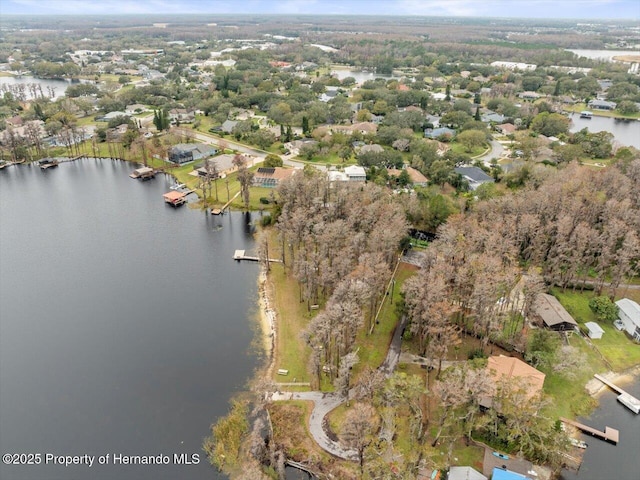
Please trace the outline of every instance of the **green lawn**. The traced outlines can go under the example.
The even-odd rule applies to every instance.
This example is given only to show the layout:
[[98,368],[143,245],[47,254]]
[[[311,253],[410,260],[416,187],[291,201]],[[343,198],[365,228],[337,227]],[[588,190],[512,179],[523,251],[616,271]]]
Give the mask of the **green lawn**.
[[465,146],[455,141],[448,143],[454,153],[468,155],[472,157],[483,154],[487,150],[487,146],[482,146],[474,147],[471,152],[467,151]]
[[[298,284],[293,278],[285,275],[284,268],[280,265],[272,265],[268,278],[273,299],[272,307],[276,309],[277,315],[277,325],[276,348],[274,353],[275,367],[273,374],[273,380],[277,382],[291,382],[293,378],[300,382],[311,382],[311,377],[308,372],[309,357],[311,350],[299,336],[307,326],[311,316],[307,311],[306,304],[298,301]],[[277,375],[277,369],[289,369],[289,375],[284,377]]]
[[396,273],[396,283],[393,289],[393,304],[390,295],[386,296],[378,319],[379,323],[375,327],[371,336],[366,328],[361,329],[356,338],[356,344],[355,348],[358,349],[359,362],[353,369],[353,384],[362,370],[367,366],[374,369],[379,367],[386,357],[387,351],[393,335],[394,330],[399,320],[397,312],[397,304],[401,298],[400,292],[405,281],[416,273],[416,267],[403,263],[401,263]]
[[563,291],[558,288],[554,288],[551,293],[558,298],[561,303],[579,324],[583,324],[587,322],[597,322],[605,331],[601,339],[597,340],[592,340],[593,343],[607,360],[615,371],[621,371],[636,365],[640,364],[640,348],[636,345],[622,332],[617,330],[612,324],[598,320],[590,309],[588,303],[590,299],[594,297],[595,293],[591,291],[583,292]]

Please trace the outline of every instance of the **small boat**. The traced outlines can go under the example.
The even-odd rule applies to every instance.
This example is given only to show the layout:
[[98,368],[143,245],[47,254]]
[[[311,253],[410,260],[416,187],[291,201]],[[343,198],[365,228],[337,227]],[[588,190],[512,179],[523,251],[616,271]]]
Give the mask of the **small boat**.
[[570,441],[573,446],[578,448],[585,449],[589,446],[588,445],[586,442],[578,440],[574,438],[571,438]]
[[509,456],[505,454],[503,454],[499,452],[494,451],[492,454],[497,457],[504,460],[509,460]]
[[591,119],[593,115],[592,112],[588,111],[584,111],[580,112],[580,118],[589,119]]
[[170,189],[173,190],[179,190],[186,187],[186,185],[181,183],[182,184],[177,184],[170,186]]

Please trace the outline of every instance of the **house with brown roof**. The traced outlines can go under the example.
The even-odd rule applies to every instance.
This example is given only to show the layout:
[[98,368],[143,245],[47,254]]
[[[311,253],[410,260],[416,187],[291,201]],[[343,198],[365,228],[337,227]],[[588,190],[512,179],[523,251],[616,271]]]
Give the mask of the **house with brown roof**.
[[[410,166],[406,166],[405,169],[410,179],[412,184],[418,186],[425,186],[428,184],[428,180],[421,172]],[[392,168],[387,170],[389,176],[395,177],[400,175],[402,171],[397,169]]]
[[526,389],[525,396],[529,399],[541,393],[546,375],[528,364],[517,358],[500,355],[501,356],[493,356],[488,358],[487,370],[491,378],[496,382],[515,383],[520,382],[521,386]]
[[533,306],[533,313],[542,323],[546,327],[555,331],[574,331],[578,326],[577,322],[572,317],[554,296],[545,293],[538,295]]
[[503,123],[505,124],[496,125],[495,129],[504,135],[508,135],[513,134],[516,130],[517,129],[513,124],[509,123]]
[[275,188],[282,181],[289,178],[295,174],[297,170],[289,168],[275,167],[260,167],[255,174],[253,180],[253,186],[256,186],[270,188]]

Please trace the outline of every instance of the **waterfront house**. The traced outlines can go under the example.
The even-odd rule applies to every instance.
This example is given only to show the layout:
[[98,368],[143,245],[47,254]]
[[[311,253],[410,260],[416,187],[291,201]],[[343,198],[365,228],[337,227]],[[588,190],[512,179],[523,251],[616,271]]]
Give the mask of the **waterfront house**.
[[[519,386],[525,389],[524,394],[528,400],[542,392],[545,378],[545,374],[517,358],[500,355],[488,357],[487,368],[487,372],[494,382],[503,382],[508,384],[519,383]],[[490,407],[493,403],[492,399],[482,398],[480,404],[485,407]]]
[[593,100],[592,100],[588,103],[588,107],[592,109],[603,110],[613,110],[616,108],[617,104],[614,102],[610,102],[605,100],[595,99]]
[[280,182],[289,178],[297,172],[297,169],[277,167],[260,167],[255,174],[253,180],[253,186],[256,186],[268,188],[276,188]]
[[626,298],[624,298],[615,302],[618,307],[618,315],[625,331],[636,340],[640,341],[640,305],[634,301]]
[[169,151],[169,161],[179,165],[198,160],[215,155],[217,153],[217,149],[209,145],[197,143],[191,143],[187,144],[178,144],[173,146]]
[[534,303],[533,310],[534,315],[540,320],[545,327],[555,331],[574,331],[578,325],[571,315],[567,311],[554,296],[543,293],[538,295]]

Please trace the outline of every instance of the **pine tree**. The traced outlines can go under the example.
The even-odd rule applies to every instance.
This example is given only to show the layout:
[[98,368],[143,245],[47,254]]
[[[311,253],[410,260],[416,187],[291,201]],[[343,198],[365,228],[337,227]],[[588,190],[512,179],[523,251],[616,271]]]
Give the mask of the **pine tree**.
[[476,109],[475,115],[474,118],[477,121],[481,121],[480,111],[480,107],[479,105]]

